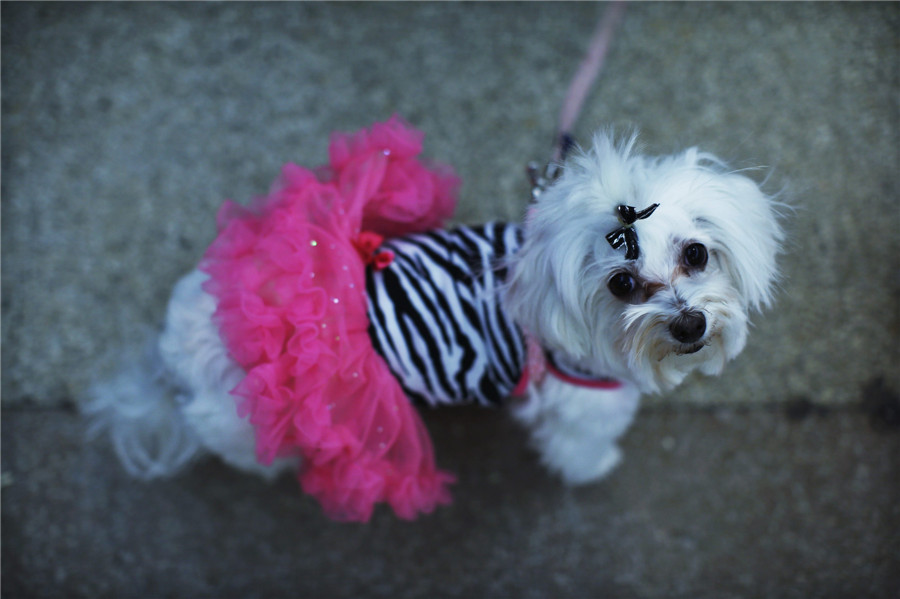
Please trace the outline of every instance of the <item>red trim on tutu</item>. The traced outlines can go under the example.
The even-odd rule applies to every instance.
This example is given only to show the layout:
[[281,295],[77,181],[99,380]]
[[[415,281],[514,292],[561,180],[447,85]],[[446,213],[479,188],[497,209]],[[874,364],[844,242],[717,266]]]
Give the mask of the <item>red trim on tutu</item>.
[[291,164],[284,166],[279,183],[268,197],[256,200],[248,209],[227,201],[218,214],[219,234],[208,250],[200,267],[211,276],[204,288],[219,300],[215,320],[230,354],[248,373],[232,392],[239,398],[239,413],[254,424],[258,459],[265,464],[280,456],[300,455],[303,459],[300,477],[303,490],[317,498],[330,518],[354,521],[368,521],[377,502],[387,502],[399,517],[409,519],[449,502],[452,476],[436,469],[431,442],[419,417],[369,339],[365,289],[365,262],[384,263],[364,232],[364,257],[359,254],[360,231],[367,230],[382,235],[395,235],[440,227],[453,213],[458,179],[445,167],[426,167],[417,159],[423,136],[395,117],[354,135],[335,134],[331,141],[329,165],[313,172]]

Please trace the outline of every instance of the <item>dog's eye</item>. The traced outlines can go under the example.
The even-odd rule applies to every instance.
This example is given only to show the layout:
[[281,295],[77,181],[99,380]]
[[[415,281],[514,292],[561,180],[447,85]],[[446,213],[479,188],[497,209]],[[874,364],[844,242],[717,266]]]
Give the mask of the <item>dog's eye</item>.
[[619,272],[612,276],[608,283],[608,288],[613,295],[620,298],[626,297],[631,294],[635,287],[635,280],[633,276],[626,272]]
[[693,243],[685,248],[683,255],[684,261],[687,266],[695,268],[702,268],[707,264],[708,258],[708,252],[705,246],[700,243]]

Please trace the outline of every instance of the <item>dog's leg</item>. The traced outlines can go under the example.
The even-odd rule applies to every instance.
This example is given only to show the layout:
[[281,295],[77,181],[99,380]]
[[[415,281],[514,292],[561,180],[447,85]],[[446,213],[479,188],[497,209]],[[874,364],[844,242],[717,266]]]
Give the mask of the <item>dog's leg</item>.
[[124,352],[117,375],[92,385],[81,408],[91,420],[91,433],[96,434],[107,429],[123,466],[132,475],[144,479],[175,475],[198,457],[212,453],[230,465],[271,479],[281,471],[297,463],[296,459],[281,458],[270,465],[259,464],[255,455],[254,431],[250,423],[238,415],[235,397],[229,394],[245,374],[229,356],[212,319],[216,301],[201,289],[207,275],[196,270],[181,279],[176,286],[168,307],[165,328],[161,334],[152,334],[146,351]]
[[270,478],[296,463],[296,460],[280,459],[269,465],[260,464],[255,457],[254,431],[250,423],[238,415],[236,399],[230,392],[244,376],[244,370],[230,358],[212,318],[215,310],[215,299],[201,288],[208,275],[198,271],[194,271],[181,279],[176,286],[168,308],[166,326],[159,340],[159,351],[165,365],[183,392],[181,399],[181,415],[205,449],[218,456],[229,465]]
[[515,417],[530,429],[533,444],[540,453],[542,462],[552,471],[560,475],[566,483],[576,485],[596,481],[608,474],[620,461],[621,453],[616,442],[629,426],[639,405],[640,393],[633,384],[625,382],[618,389],[595,389],[571,384],[548,375],[539,385],[532,385],[526,400],[514,408]]

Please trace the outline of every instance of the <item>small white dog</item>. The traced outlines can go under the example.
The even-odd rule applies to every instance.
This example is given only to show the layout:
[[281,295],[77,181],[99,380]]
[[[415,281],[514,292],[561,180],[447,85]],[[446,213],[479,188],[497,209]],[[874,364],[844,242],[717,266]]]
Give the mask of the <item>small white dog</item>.
[[[599,480],[620,461],[617,441],[633,419],[641,394],[671,390],[694,370],[715,375],[746,346],[749,313],[770,304],[782,234],[775,201],[746,176],[726,169],[715,157],[692,149],[671,157],[651,158],[636,154],[633,139],[618,145],[608,134],[597,134],[591,150],[569,158],[559,178],[540,194],[502,265],[506,277],[478,300],[498,305],[519,330],[519,369],[527,372],[518,385],[519,398],[511,403],[516,418],[528,427],[544,464],[572,485]],[[212,320],[217,301],[201,287],[207,275],[196,270],[176,285],[156,351],[163,361],[155,376],[147,377],[147,366],[138,366],[95,388],[87,410],[111,428],[116,449],[130,473],[146,478],[173,473],[201,452],[213,453],[234,466],[270,477],[297,461],[281,457],[266,466],[255,459],[253,427],[237,413],[231,392],[245,374],[228,353]],[[406,389],[416,389],[416,381],[403,381],[404,364],[391,364]],[[403,253],[403,239],[393,249]]]
[[714,156],[691,149],[672,157],[650,158],[634,154],[635,138],[617,148],[609,135],[596,135],[592,152],[569,160],[560,179],[541,195],[526,223],[525,245],[516,253],[506,304],[513,318],[571,371],[586,373],[588,380],[607,377],[620,381],[619,389],[594,388],[552,376],[530,389],[529,398],[515,410],[519,419],[528,425],[545,464],[571,483],[585,483],[602,477],[620,461],[616,440],[628,427],[636,410],[640,394],[671,390],[695,369],[714,376],[746,346],[749,312],[769,305],[777,276],[776,259],[783,238],[775,203],[752,180],[729,170]]

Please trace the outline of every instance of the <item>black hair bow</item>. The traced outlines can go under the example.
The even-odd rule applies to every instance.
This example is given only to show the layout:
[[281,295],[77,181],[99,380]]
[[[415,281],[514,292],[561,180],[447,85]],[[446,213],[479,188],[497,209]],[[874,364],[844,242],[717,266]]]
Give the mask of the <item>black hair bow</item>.
[[638,238],[633,224],[638,220],[645,219],[651,215],[660,204],[654,204],[638,212],[634,207],[625,205],[620,205],[616,207],[617,214],[623,226],[606,235],[606,239],[613,248],[617,249],[624,244],[626,248],[625,258],[629,260],[636,260],[639,256]]

